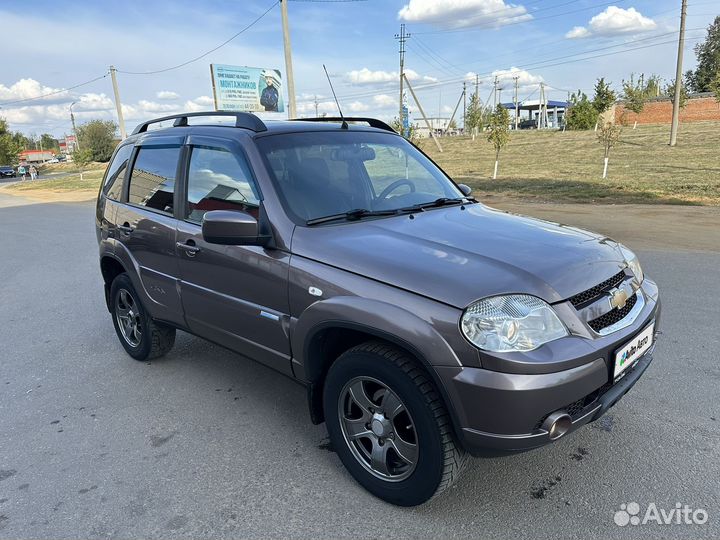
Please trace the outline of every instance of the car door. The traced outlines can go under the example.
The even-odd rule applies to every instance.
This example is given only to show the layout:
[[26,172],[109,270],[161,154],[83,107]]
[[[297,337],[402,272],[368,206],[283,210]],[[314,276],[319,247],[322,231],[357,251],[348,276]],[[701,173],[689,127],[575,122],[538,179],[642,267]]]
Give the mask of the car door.
[[145,301],[145,306],[153,317],[182,326],[184,321],[178,288],[179,271],[176,250],[176,237],[177,220],[174,214],[177,194],[175,188],[182,149],[183,137],[174,136],[170,137],[157,136],[147,138],[137,144],[132,160],[133,165],[124,189],[122,204],[118,205],[115,216],[117,242],[115,253],[127,267],[134,268],[131,277],[137,276],[140,282],[138,291]]
[[236,141],[204,136],[189,136],[183,188],[183,216],[178,222],[177,241],[181,282],[180,289],[187,325],[195,333],[251,357],[287,374],[291,373],[290,348],[288,334],[289,316],[288,291],[289,254],[282,250],[258,246],[234,246],[211,244],[202,239],[201,225],[204,214],[211,210],[235,210],[244,211],[258,218],[262,196],[241,145]]

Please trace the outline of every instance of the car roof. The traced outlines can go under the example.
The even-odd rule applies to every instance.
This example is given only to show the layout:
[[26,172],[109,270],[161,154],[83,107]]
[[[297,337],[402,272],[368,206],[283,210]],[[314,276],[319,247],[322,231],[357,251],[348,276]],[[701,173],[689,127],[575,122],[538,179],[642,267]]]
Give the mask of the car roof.
[[[348,118],[347,127],[343,127],[342,122],[334,118],[326,120],[322,119],[276,120],[260,121],[264,128],[263,130],[256,130],[249,126],[237,127],[231,123],[198,123],[158,128],[147,129],[148,126],[165,119],[161,119],[138,126],[133,134],[122,142],[130,142],[141,138],[160,136],[174,135],[178,136],[190,134],[222,135],[227,138],[234,138],[232,134],[250,134],[253,138],[257,138],[281,134],[311,132],[369,132],[391,134],[397,135],[389,126],[378,120],[367,118]],[[380,127],[374,127],[368,124],[373,124]],[[175,117],[168,117],[168,121]],[[212,117],[212,112],[207,115]]]

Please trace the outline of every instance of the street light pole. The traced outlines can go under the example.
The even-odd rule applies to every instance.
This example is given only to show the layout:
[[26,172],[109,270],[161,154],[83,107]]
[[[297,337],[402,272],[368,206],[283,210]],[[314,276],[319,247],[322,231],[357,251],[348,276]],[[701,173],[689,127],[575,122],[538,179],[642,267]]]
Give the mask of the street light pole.
[[681,15],[678,49],[676,69],[676,74],[672,115],[670,145],[672,147],[676,146],[679,120],[679,113],[682,84],[683,54],[684,50],[685,30],[685,24],[687,9],[687,0],[682,0]]
[[72,109],[72,107],[78,102],[72,102],[70,105],[70,115],[74,137],[75,137],[74,151],[79,149],[79,142],[77,134],[75,119]]
[[114,66],[110,66],[110,70],[115,100],[115,103],[118,117],[119,129],[121,140],[123,140],[127,137],[122,109],[116,75],[116,69]]

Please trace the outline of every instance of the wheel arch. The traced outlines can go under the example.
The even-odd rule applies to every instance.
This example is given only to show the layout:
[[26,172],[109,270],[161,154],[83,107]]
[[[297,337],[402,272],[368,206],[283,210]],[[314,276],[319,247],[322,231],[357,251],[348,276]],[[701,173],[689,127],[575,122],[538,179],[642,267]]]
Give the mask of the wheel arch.
[[100,264],[101,272],[103,279],[106,304],[109,311],[111,311],[110,300],[110,286],[115,278],[122,273],[126,272],[126,268],[116,257],[106,254],[101,257]]
[[[415,315],[396,306],[378,301],[355,297],[335,298],[313,304],[307,311],[315,313],[303,313],[293,333],[293,351],[303,351],[293,362],[296,375],[307,384],[310,413],[313,423],[318,424],[324,421],[323,410],[323,392],[325,377],[331,365],[342,353],[359,344],[368,341],[381,341],[400,349],[415,360],[438,390],[450,415],[456,435],[459,424],[453,404],[434,366],[439,365],[461,366],[459,361],[443,338],[429,324]],[[345,317],[337,315],[344,312]]]

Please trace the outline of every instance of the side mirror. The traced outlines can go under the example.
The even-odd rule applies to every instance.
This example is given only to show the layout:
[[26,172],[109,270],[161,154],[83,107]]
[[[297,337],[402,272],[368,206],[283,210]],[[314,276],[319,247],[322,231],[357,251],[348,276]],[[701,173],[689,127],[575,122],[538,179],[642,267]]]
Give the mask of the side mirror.
[[471,195],[472,191],[472,190],[468,185],[464,184],[458,184],[458,187],[463,194],[466,197]]
[[213,210],[205,213],[202,224],[202,238],[209,243],[225,245],[264,245],[269,241],[270,237],[266,235],[260,235],[258,223],[256,219],[248,213],[241,211]]

